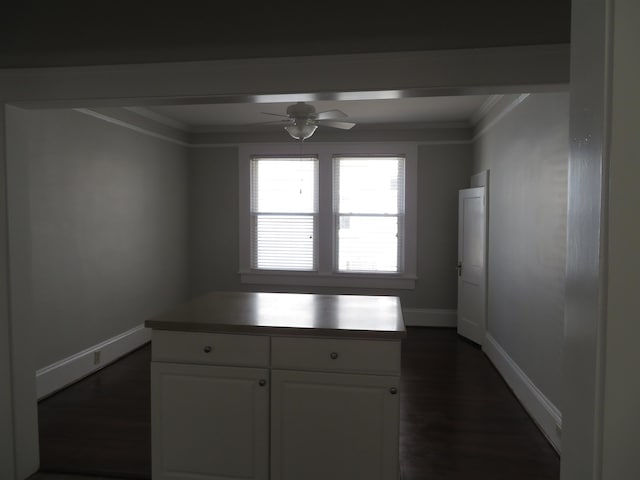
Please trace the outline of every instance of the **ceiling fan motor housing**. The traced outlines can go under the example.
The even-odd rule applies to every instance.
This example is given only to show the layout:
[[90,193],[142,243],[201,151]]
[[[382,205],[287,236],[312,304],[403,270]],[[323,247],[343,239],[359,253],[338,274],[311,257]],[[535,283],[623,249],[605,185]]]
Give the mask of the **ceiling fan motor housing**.
[[298,120],[307,119],[312,118],[315,113],[315,109],[312,105],[302,102],[298,102],[287,107],[286,114]]

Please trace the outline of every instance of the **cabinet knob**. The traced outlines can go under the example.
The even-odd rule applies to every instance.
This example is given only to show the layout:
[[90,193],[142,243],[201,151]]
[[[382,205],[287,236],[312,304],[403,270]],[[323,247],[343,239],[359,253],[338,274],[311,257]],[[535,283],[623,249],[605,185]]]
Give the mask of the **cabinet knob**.
[[398,391],[396,387],[391,387],[389,391],[392,395],[393,395],[397,394],[397,390]]
[[267,382],[266,381],[265,379],[260,379],[258,383],[260,387],[261,386],[265,386]]
[[338,354],[337,352],[333,352],[331,353],[330,354],[330,358],[334,360],[338,358]]
[[212,351],[212,347],[208,345],[206,346],[204,346],[203,351],[205,353],[210,353]]

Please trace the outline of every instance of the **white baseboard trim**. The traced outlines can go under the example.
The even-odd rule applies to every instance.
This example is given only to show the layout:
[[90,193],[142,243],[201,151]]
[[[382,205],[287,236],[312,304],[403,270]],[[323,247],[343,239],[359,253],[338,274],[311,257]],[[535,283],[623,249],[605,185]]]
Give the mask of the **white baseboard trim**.
[[483,347],[485,353],[503,377],[516,396],[558,453],[561,451],[561,439],[562,417],[557,407],[544,395],[491,335],[487,333]]
[[[151,340],[151,332],[142,324],[107,340],[36,371],[36,382],[37,398],[41,399],[102,368],[135,349],[143,345]],[[99,363],[94,363],[94,352],[99,352]]]
[[403,317],[406,326],[444,327],[456,327],[457,323],[457,310],[447,309],[419,309],[407,308],[403,310]]

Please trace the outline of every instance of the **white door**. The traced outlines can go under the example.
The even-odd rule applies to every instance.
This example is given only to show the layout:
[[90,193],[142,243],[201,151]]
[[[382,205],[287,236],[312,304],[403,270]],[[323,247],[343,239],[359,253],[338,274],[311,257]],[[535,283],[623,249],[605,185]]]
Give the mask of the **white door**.
[[486,220],[485,187],[477,187],[459,191],[458,267],[458,283],[457,330],[459,334],[481,345],[485,335],[486,269]]

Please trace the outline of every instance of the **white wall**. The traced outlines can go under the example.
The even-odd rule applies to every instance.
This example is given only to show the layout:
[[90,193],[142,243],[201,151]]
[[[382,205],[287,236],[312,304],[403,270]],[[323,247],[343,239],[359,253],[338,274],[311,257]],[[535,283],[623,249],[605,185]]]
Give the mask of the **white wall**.
[[9,127],[8,154],[28,163],[28,176],[31,253],[31,327],[35,333],[36,369],[59,361],[141,324],[149,317],[184,300],[187,293],[187,168],[185,148],[70,110],[27,110],[11,109],[8,116]]
[[602,479],[607,480],[628,480],[640,478],[640,375],[637,371],[640,361],[640,349],[637,342],[640,337],[640,256],[637,251],[640,246],[640,143],[638,139],[638,127],[640,123],[640,96],[637,89],[640,84],[640,65],[637,48],[640,43],[640,3],[633,0],[621,0],[615,4],[615,34],[613,38],[614,49],[612,59],[613,75],[611,96],[611,141],[609,170],[608,277],[605,379],[603,396],[606,407],[603,418]]
[[564,312],[568,147],[568,93],[550,93],[506,97],[496,107],[501,114],[490,115],[480,129],[475,145],[474,171],[490,170],[489,216],[487,335],[486,351],[513,389],[553,443],[558,447],[559,439],[555,425],[562,402],[562,379]]
[[638,140],[638,126],[640,122],[640,65],[638,56],[640,5],[636,0],[594,0],[587,2],[574,2],[572,9],[571,100],[571,144],[566,305],[565,356],[565,401],[568,406],[565,420],[564,439],[568,447],[562,456],[562,480],[634,480],[640,477],[640,414],[640,376],[636,373],[640,360],[639,338],[640,284],[640,219],[637,208],[640,203],[640,144]]

